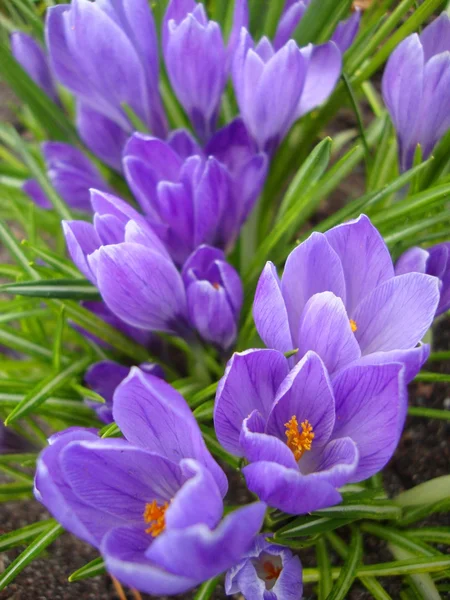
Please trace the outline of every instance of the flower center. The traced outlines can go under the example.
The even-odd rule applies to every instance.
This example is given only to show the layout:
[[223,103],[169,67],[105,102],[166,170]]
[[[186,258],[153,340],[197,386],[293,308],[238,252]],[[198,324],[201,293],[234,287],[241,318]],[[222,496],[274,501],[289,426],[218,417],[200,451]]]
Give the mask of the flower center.
[[151,534],[155,538],[163,532],[165,528],[165,513],[169,505],[168,501],[161,505],[157,504],[156,500],[152,500],[154,501],[146,504],[144,514],[144,521],[150,525],[144,532]]
[[282,570],[282,566],[278,567],[274,565],[271,561],[268,560],[263,563],[263,568],[265,576],[265,580],[268,581],[276,581],[280,575]]
[[293,453],[296,461],[298,461],[303,455],[305,451],[311,450],[312,442],[315,436],[313,429],[308,420],[303,421],[301,424],[302,432],[299,431],[298,424],[296,416],[292,416],[289,422],[285,423],[286,431],[287,444],[289,448]]
[[358,328],[356,322],[352,319],[349,320],[352,332],[354,333],[356,332]]

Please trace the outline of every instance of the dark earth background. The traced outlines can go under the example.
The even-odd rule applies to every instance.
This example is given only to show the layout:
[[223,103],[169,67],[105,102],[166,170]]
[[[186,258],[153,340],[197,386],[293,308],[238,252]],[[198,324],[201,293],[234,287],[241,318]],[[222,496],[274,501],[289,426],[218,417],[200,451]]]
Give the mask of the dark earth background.
[[[69,584],[67,578],[74,571],[98,556],[96,551],[70,534],[66,533],[49,547],[45,555],[25,569],[0,595],[0,600],[115,600],[119,598],[115,591],[110,578],[106,575],[84,581]],[[409,417],[399,446],[393,458],[383,472],[383,483],[389,496],[393,496],[418,484],[449,473],[450,461],[450,422],[413,417]],[[10,531],[49,517],[45,509],[33,500],[0,504],[0,534]],[[328,200],[323,203],[313,222],[317,222],[339,208],[350,198],[361,195],[364,184],[364,168],[361,164],[354,172]],[[450,410],[450,386],[442,383],[422,383],[410,385],[410,404]],[[365,534],[364,563],[369,564],[393,560],[384,543]],[[433,351],[448,350],[450,346],[450,323],[448,318],[435,323]],[[333,137],[333,133],[355,127],[353,112],[343,109],[327,132]],[[12,119],[12,114],[8,109],[8,104],[14,100],[9,91],[0,85],[0,120]],[[232,474],[233,497],[227,499],[233,503],[246,501],[246,491],[239,478]],[[379,581],[394,600],[400,598],[401,582],[399,577]],[[348,600],[368,600],[373,597],[356,582],[348,596]],[[450,526],[450,514],[440,514],[416,525],[431,525]],[[19,548],[0,554],[0,573],[23,550]],[[308,549],[299,553],[304,567],[316,566],[314,549]],[[450,364],[430,363],[426,369],[450,374]],[[313,599],[317,597],[314,586],[310,585],[305,588],[305,599]],[[213,596],[213,600],[222,600],[226,598],[223,587],[218,586]],[[177,598],[188,600],[194,597],[194,591]],[[341,561],[332,555],[333,564],[340,565]],[[450,552],[447,546],[441,546],[441,552]],[[238,594],[234,599],[243,599]],[[133,595],[127,590],[129,599]],[[151,598],[142,594],[143,599]]]

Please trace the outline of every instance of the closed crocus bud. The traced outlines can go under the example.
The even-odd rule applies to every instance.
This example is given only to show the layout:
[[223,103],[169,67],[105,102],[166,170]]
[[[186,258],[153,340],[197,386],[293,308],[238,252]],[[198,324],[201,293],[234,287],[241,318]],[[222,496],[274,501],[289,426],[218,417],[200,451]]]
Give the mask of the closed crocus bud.
[[113,314],[130,326],[147,331],[161,331],[180,334],[185,331],[186,301],[184,286],[181,276],[162,243],[143,216],[126,203],[112,195],[94,190],[90,193],[94,215],[93,223],[82,221],[63,221],[63,227],[69,252],[73,260],[82,273],[97,286],[106,305]]
[[40,208],[47,210],[51,209],[52,205],[46,194],[37,180],[33,179],[29,179],[24,182],[22,186],[22,189],[33,202]]
[[243,290],[241,281],[235,269],[226,262],[222,251],[205,245],[198,248],[188,259],[183,268],[182,275],[186,289],[189,317],[192,324],[206,341],[215,344],[225,351],[229,349],[235,341],[237,332],[237,324],[243,299]]
[[[158,57],[156,29],[148,2],[144,0],[108,0],[93,2],[86,0],[75,0],[71,3],[52,7],[47,11],[46,36],[52,67],[59,80],[75,95],[78,105],[78,124],[81,136],[93,152],[113,167],[120,170],[121,164],[121,144],[134,129],[123,108],[126,103],[156,136],[165,136],[166,131],[164,114],[158,88]],[[110,147],[103,138],[110,139],[114,142]]]
[[450,309],[450,243],[446,242],[424,249],[417,247],[411,248],[400,256],[395,266],[395,274],[399,275],[414,272],[422,273],[436,277],[440,280],[440,300],[436,312],[436,317]]
[[184,0],[171,0],[165,18],[163,42],[164,57],[169,78],[178,98],[188,114],[200,138],[205,141],[210,137],[214,129],[227,76],[227,54],[220,27],[216,22],[208,21],[203,4]]
[[272,154],[297,118],[308,112],[325,101],[334,88],[341,71],[341,54],[337,46],[332,42],[316,47],[310,45],[300,50],[292,39],[276,51],[268,39],[263,37],[256,46],[247,30],[242,28],[238,47],[233,60],[232,77],[240,112],[245,125],[255,141],[259,149]]
[[174,133],[167,142],[141,134],[134,134],[125,147],[123,164],[128,183],[155,230],[160,236],[176,263],[182,265],[190,254],[201,244],[208,244],[225,249],[230,249],[262,188],[267,170],[267,155],[258,151],[241,120],[235,120],[213,136],[204,153],[186,132],[180,130]]
[[266,539],[270,534],[263,534],[256,537],[253,546],[241,561],[227,572],[225,582],[225,588],[227,595],[242,594],[245,600],[301,600],[303,591],[302,574],[302,566],[299,558],[293,555],[290,550],[277,544],[273,544]]
[[30,36],[21,32],[16,32],[11,35],[11,50],[14,57],[33,80],[54,102],[59,103],[59,100],[54,81],[49,65],[47,55],[41,46]]
[[382,83],[383,98],[390,114],[397,133],[401,171],[405,171],[412,167],[417,146],[421,146],[422,158],[428,158],[436,144],[450,127],[450,20],[445,12],[438,18],[425,28],[421,34],[412,34],[400,43],[390,57],[385,70]]
[[73,209],[92,213],[89,190],[92,188],[107,192],[112,191],[94,164],[78,149],[68,144],[59,142],[46,142],[42,146],[44,156],[49,177],[55,189],[67,204]]

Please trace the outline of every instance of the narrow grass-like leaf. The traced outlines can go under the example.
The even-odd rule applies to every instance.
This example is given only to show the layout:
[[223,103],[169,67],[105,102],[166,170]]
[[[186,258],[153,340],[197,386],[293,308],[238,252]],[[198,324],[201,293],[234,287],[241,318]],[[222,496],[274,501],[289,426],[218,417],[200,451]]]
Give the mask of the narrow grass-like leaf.
[[4,534],[0,536],[0,553],[10,549],[27,543],[31,540],[36,538],[40,534],[45,531],[52,525],[56,525],[56,521],[53,519],[48,519],[50,520],[41,521]]
[[349,505],[342,504],[312,513],[317,516],[324,516],[332,518],[343,518],[361,519],[386,520],[399,519],[401,516],[401,509],[390,502],[384,503],[378,503],[371,504],[347,504]]
[[11,284],[7,284],[0,286],[0,292],[17,295],[41,298],[53,298],[79,300],[99,300],[101,297],[96,287],[92,285],[89,281],[81,279],[55,279],[51,280],[30,281]]
[[3,323],[21,319],[33,318],[37,316],[44,316],[48,315],[48,311],[46,309],[38,308],[39,309],[34,309],[21,311],[17,312],[9,312],[3,315],[0,315],[0,323]]
[[281,543],[285,540],[300,537],[314,535],[334,530],[334,529],[342,527],[354,521],[353,518],[342,519],[323,517],[300,517],[275,532],[274,539]]
[[212,596],[216,588],[220,581],[221,577],[220,576],[211,579],[202,584],[197,591],[192,600],[209,600]]
[[403,516],[397,523],[398,526],[403,527],[424,519],[430,515],[443,512],[444,513],[450,511],[450,497],[432,503],[429,503],[424,505],[411,507],[404,510]]
[[450,545],[450,529],[447,527],[425,527],[418,529],[408,529],[405,535],[409,537],[414,539],[416,538],[420,541],[433,542],[439,544],[443,544]]
[[47,264],[52,267],[63,275],[72,279],[79,279],[83,277],[73,264],[66,259],[49,250],[45,250],[31,243],[27,240],[23,240],[21,243],[22,246],[29,248],[31,253],[40,258]]
[[68,579],[69,582],[74,582],[98,576],[106,573],[105,565],[102,557],[98,557],[85,565],[71,574]]
[[65,324],[65,308],[66,307],[62,306],[58,314],[54,336],[53,351],[53,358],[52,362],[54,371],[57,372],[61,369],[62,349],[62,343],[63,335]]
[[444,475],[425,482],[414,487],[397,495],[393,500],[393,502],[402,507],[406,507],[419,506],[442,501],[450,498],[450,475]]
[[212,420],[213,416],[214,408],[214,402],[213,400],[204,403],[196,408],[193,412],[194,417],[199,421],[207,421]]
[[0,329],[0,344],[1,344],[19,352],[47,361],[51,361],[52,357],[52,352],[48,349],[41,346],[21,335],[14,329],[3,326]]
[[[430,575],[426,573],[407,576],[406,580],[418,598],[425,600],[441,600],[441,596],[438,591]],[[388,547],[393,556],[398,560],[403,560],[413,558],[415,554],[408,551],[403,548],[389,542]]]
[[331,572],[331,564],[326,542],[324,538],[320,537],[316,544],[316,557],[318,568],[321,574],[318,589],[318,600],[325,600],[331,591],[333,583]]
[[417,407],[408,407],[408,415],[415,417],[421,417],[429,419],[438,419],[446,421],[450,421],[450,411],[443,409],[436,409],[424,407]]
[[146,124],[142,121],[132,108],[126,103],[122,103],[121,105],[123,109],[130,121],[135,130],[139,132],[146,133],[150,133],[150,131]]
[[344,564],[340,571],[339,577],[328,596],[326,600],[344,600],[354,581],[357,575],[357,570],[361,561],[363,548],[362,537],[358,529],[353,529],[351,540],[346,559]]
[[27,463],[34,462],[38,454],[32,453],[12,453],[10,454],[0,454],[0,464],[11,463],[15,463],[22,464]]
[[201,423],[200,428],[205,442],[212,454],[214,454],[216,457],[225,462],[234,469],[238,469],[240,464],[240,460],[233,456],[224,450],[217,440],[214,430],[212,428],[202,424]]
[[4,222],[0,220],[0,239],[11,255],[32,279],[37,280],[40,278],[36,270],[31,267],[29,263],[29,260],[20,247],[17,241],[10,231],[9,227]]
[[0,577],[0,590],[4,589],[23,569],[35,559],[54,541],[64,532],[63,528],[57,523],[51,522],[47,529],[40,534],[5,570]]
[[414,381],[431,382],[450,382],[450,375],[448,374],[421,371],[415,378]]
[[214,382],[216,383],[211,384],[205,388],[197,392],[187,399],[189,406],[193,409],[202,404],[206,400],[211,397],[215,395],[218,386],[218,382]]

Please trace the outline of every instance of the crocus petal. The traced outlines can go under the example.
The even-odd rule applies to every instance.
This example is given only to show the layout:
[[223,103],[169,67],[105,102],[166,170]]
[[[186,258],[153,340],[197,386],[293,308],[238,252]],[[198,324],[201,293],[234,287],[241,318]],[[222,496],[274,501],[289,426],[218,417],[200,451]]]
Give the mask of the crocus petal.
[[276,463],[264,461],[253,463],[243,468],[243,472],[249,489],[270,506],[291,514],[303,514],[339,503],[342,499],[340,494],[325,476],[302,475],[298,469],[290,469]]
[[171,0],[169,2],[164,16],[162,30],[162,45],[165,52],[168,41],[169,35],[168,27],[169,29],[169,22],[173,20],[178,25],[187,15],[195,10],[196,6],[195,0]]
[[35,478],[35,496],[67,530],[84,540],[94,545],[98,546],[106,530],[113,525],[113,520],[106,515],[102,515],[103,519],[85,503],[76,496],[66,480],[60,464],[60,454],[67,445],[77,440],[98,440],[97,434],[90,430],[78,428],[70,428],[60,434],[49,439],[50,445],[44,449],[38,460]]
[[178,332],[186,312],[186,299],[181,277],[173,263],[159,254],[139,244],[125,243],[100,247],[94,260],[97,270],[97,284],[104,301],[113,313],[130,325],[144,329],[171,332]]
[[203,523],[212,529],[218,525],[223,513],[223,503],[222,496],[211,472],[204,466],[192,459],[185,459],[180,462],[181,471],[187,480],[172,500],[165,515],[166,530],[183,529],[199,523]]
[[307,419],[313,428],[314,438],[312,443],[313,447],[321,447],[328,441],[334,426],[334,401],[332,387],[325,367],[320,357],[313,352],[308,352],[303,358],[289,373],[279,387],[274,404],[267,422],[266,432],[286,442],[286,424],[295,416],[299,425]]
[[40,185],[37,180],[31,179],[24,181],[22,189],[31,199],[38,207],[46,210],[51,209],[53,205]]
[[445,10],[441,14],[428,25],[424,29],[420,35],[420,39],[424,52],[425,61],[429,60],[434,56],[441,53],[450,51],[450,19]]
[[287,352],[294,349],[294,345],[289,328],[289,320],[286,305],[282,294],[280,281],[274,265],[268,261],[260,277],[255,295],[253,307],[253,316],[258,333],[267,347],[273,348],[282,352]]
[[96,282],[96,277],[91,268],[88,262],[87,257],[101,246],[101,241],[94,228],[91,224],[84,221],[62,221],[63,229],[69,253],[73,261],[78,268],[88,279],[94,283]]
[[22,32],[14,32],[11,36],[11,50],[14,57],[33,80],[54,102],[59,103],[58,95],[55,86],[46,55],[38,43],[30,36]]
[[373,475],[383,468],[392,455],[397,445],[404,418],[407,394],[402,371],[403,367],[399,362],[376,366],[350,367],[337,376],[333,383],[336,400],[336,421],[333,437],[337,438],[348,436],[357,444],[359,455],[358,468],[352,477],[352,481],[361,481]]
[[367,216],[362,215],[357,219],[335,227],[324,234],[327,240],[337,254],[343,266],[346,288],[346,296],[345,303],[349,317],[353,316],[354,311],[361,300],[379,285],[394,276],[393,266],[389,251],[382,237],[378,231],[372,224]]
[[145,554],[149,559],[165,568],[182,576],[194,578],[198,581],[202,581],[218,574],[226,570],[238,561],[249,549],[262,524],[266,506],[262,503],[254,503],[234,511],[226,517],[218,527],[212,531],[202,524],[195,525],[185,530],[171,530],[156,538]]
[[249,15],[248,0],[235,0],[234,6],[233,21],[231,31],[229,36],[226,50],[227,56],[227,69],[229,71],[239,42],[240,32],[243,27],[248,29],[249,19]]
[[80,101],[77,104],[76,125],[81,138],[89,149],[99,158],[108,165],[114,169],[120,172],[122,171],[122,150],[128,136],[128,131],[119,126],[113,121]]
[[222,494],[225,495],[227,488],[227,480],[222,470],[214,460],[206,447],[198,425],[183,397],[169,384],[157,377],[146,374],[134,367],[127,378],[117,389],[114,396],[113,414],[116,421],[127,439],[137,446],[162,455],[177,463],[184,458],[194,458],[207,467],[212,473]]
[[289,468],[296,469],[297,465],[292,452],[281,440],[274,436],[264,433],[265,425],[265,421],[257,411],[253,411],[249,417],[244,420],[240,437],[240,444],[246,459],[251,462],[266,461],[270,461],[275,462]]
[[172,149],[184,160],[193,155],[202,155],[203,153],[202,149],[195,138],[188,130],[180,129],[171,131],[166,141]]
[[381,365],[394,362],[403,364],[404,368],[404,378],[406,383],[411,382],[418,373],[423,365],[428,359],[430,352],[430,345],[421,343],[415,348],[404,350],[393,350],[385,352],[374,352],[362,357],[353,363],[352,366],[363,365]]
[[145,533],[142,527],[117,527],[108,533],[103,540],[101,548],[108,572],[113,575],[124,584],[130,587],[156,596],[178,594],[186,591],[195,586],[198,581],[189,577],[182,577],[160,568],[144,557],[151,541],[149,534]]
[[331,39],[339,48],[343,55],[351,46],[358,32],[361,19],[361,12],[358,8],[349,18],[343,21],[339,22],[335,30]]
[[341,73],[342,65],[342,57],[339,49],[334,42],[329,42],[319,46],[308,46],[300,50],[307,62],[306,73],[303,90],[298,104],[297,113],[297,118],[309,112],[327,100],[334,89]]
[[209,342],[217,345],[224,350],[229,350],[236,340],[237,333],[237,329],[235,316],[227,297],[226,290],[222,287],[216,288],[208,281],[198,281],[191,284],[187,291],[187,300],[189,317],[190,321],[200,334],[203,339]]
[[88,505],[115,517],[117,526],[141,523],[144,530],[145,522],[143,516],[146,504],[155,500],[159,504],[170,501],[180,488],[184,481],[184,477],[178,465],[163,457],[135,447],[120,439],[112,440],[105,440],[73,442],[62,451],[61,463],[64,476],[74,494]]
[[88,387],[104,398],[105,402],[104,404],[92,401],[87,402],[96,412],[99,419],[106,423],[113,423],[112,408],[113,395],[116,388],[129,373],[129,368],[119,364],[113,361],[105,360],[92,365],[85,374],[85,382]]
[[363,299],[355,310],[354,317],[357,327],[355,334],[363,355],[373,352],[413,348],[420,341],[431,325],[439,300],[439,279],[427,275],[416,273],[410,273],[390,279],[379,286]]
[[292,36],[297,26],[304,14],[307,8],[306,3],[300,1],[296,1],[290,6],[285,8],[284,12],[279,21],[274,39],[274,48],[277,50],[283,46]]
[[298,336],[299,346],[298,356],[303,356],[307,351],[312,350],[320,356],[330,374],[342,368],[351,362],[359,358],[361,354],[358,344],[352,331],[348,316],[342,301],[330,292],[322,292],[311,297],[302,314]]
[[183,280],[186,287],[193,282],[207,278],[207,274],[210,266],[216,261],[225,261],[225,256],[223,250],[221,250],[205,244],[200,246],[191,254],[183,265],[182,274]]
[[243,421],[248,416],[255,410],[259,411],[265,420],[269,413],[279,385],[288,373],[288,364],[283,354],[272,350],[250,350],[245,352],[234,354],[227,366],[224,376],[220,381],[217,392],[214,413],[214,421],[217,438],[226,450],[238,456],[242,456],[242,450],[239,443],[239,438]]
[[425,273],[427,272],[427,262],[430,254],[424,249],[418,247],[414,247],[409,249],[400,256],[395,265],[395,274],[400,275],[412,272]]
[[287,311],[291,333],[293,337],[294,346],[298,343],[296,338],[298,334],[301,315],[307,302],[312,295],[326,291],[332,292],[344,301],[346,296],[344,274],[341,261],[323,234],[313,233],[308,239],[291,252],[286,262],[281,282],[281,288]]

